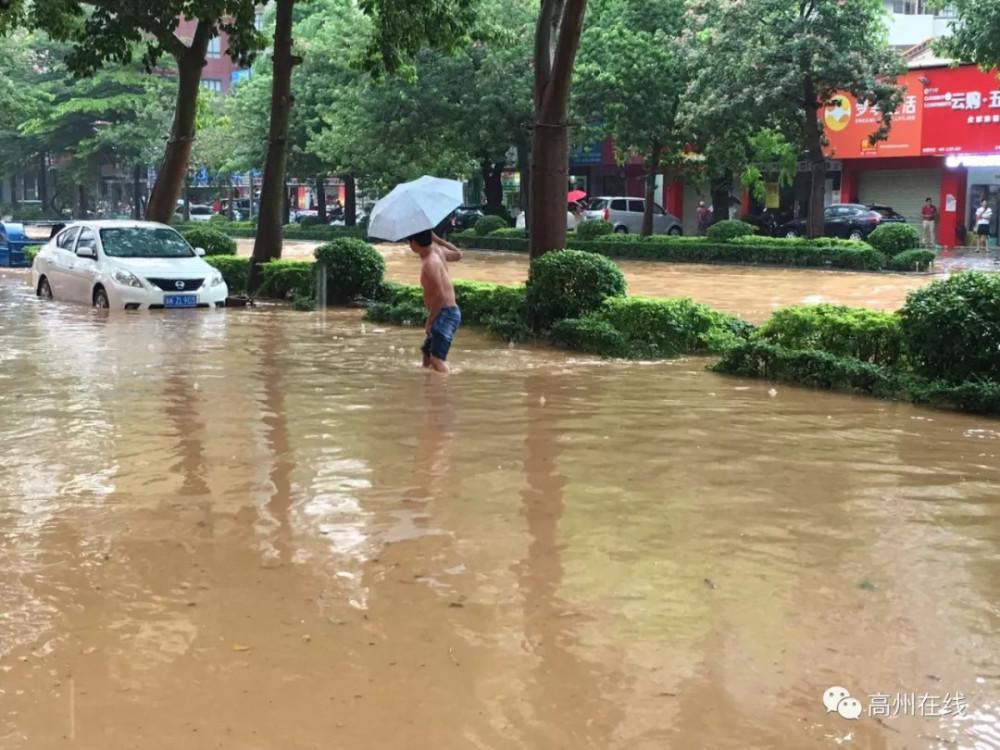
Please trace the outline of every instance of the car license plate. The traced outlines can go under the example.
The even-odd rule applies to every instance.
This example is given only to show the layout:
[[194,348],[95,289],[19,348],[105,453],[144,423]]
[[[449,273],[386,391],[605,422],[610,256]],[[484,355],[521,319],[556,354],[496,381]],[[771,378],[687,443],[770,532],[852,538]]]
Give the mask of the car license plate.
[[166,295],[164,298],[164,307],[195,307],[197,304],[197,295]]

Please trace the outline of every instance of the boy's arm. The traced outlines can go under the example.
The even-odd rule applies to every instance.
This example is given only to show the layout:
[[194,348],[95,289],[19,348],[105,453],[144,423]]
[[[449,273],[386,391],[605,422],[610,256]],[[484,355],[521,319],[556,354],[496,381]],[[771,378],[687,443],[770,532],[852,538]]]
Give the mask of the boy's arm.
[[425,306],[428,311],[425,327],[425,333],[430,334],[432,325],[441,308],[441,297],[438,280],[423,267],[421,271],[420,281],[423,288],[423,297]]
[[442,247],[442,251],[446,260],[451,262],[461,260],[463,254],[452,243],[437,236],[436,233],[432,233],[432,238],[434,242]]

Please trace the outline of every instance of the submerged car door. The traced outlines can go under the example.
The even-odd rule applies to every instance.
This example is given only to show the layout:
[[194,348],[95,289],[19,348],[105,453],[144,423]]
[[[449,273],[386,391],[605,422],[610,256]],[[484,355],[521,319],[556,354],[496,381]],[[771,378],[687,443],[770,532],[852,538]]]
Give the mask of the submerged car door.
[[99,275],[97,259],[97,239],[95,231],[85,226],[80,233],[75,246],[75,253],[70,272],[70,291],[73,300],[87,304],[92,303],[92,291]]
[[53,295],[57,299],[71,299],[71,267],[75,260],[73,249],[77,237],[80,231],[80,227],[70,227],[57,236],[51,255],[51,261],[47,269],[45,269]]

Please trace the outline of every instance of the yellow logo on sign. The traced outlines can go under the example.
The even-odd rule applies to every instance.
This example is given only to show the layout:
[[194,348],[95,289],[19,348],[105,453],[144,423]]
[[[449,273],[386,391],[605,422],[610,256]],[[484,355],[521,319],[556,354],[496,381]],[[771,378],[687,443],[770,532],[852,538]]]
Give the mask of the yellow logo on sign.
[[851,118],[851,105],[845,97],[841,96],[835,96],[825,108],[825,114],[824,118],[826,127],[833,131],[840,131],[846,128],[850,122]]

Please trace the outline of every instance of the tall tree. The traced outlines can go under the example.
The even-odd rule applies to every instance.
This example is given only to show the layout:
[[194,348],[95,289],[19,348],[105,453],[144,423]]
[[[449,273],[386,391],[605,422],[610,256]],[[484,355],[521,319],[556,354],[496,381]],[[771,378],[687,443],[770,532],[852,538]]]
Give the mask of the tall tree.
[[680,40],[686,17],[682,0],[599,0],[593,3],[583,35],[576,74],[577,84],[573,98],[574,110],[589,121],[597,123],[601,134],[612,138],[621,161],[630,156],[642,157],[645,171],[645,207],[640,234],[647,236],[652,233],[657,177],[663,175],[667,181],[683,161],[687,138],[678,118],[682,97],[688,85],[687,66]]
[[567,108],[574,64],[582,30],[587,0],[541,0],[541,9],[536,24],[534,43],[534,88],[533,92],[534,114],[531,155],[529,220],[529,244],[531,258],[565,247],[566,235],[565,207],[568,184],[568,160],[569,154]]
[[291,90],[292,69],[302,62],[302,57],[293,54],[292,42],[293,13],[296,0],[277,0],[272,62],[273,66],[268,145],[264,168],[258,224],[250,267],[248,291],[255,292],[261,280],[260,265],[281,256],[283,237],[282,213],[286,199],[286,169],[288,158],[288,127],[290,112],[294,99]]
[[742,118],[756,118],[804,149],[810,164],[811,183],[808,222],[810,236],[822,235],[826,171],[822,111],[836,92],[847,92],[873,105],[883,113],[882,125],[872,137],[885,138],[903,92],[894,80],[905,68],[898,54],[888,47],[882,0],[746,0],[723,3],[712,0],[699,0],[691,9],[692,14],[705,20],[697,38],[701,43],[700,69],[694,88],[694,101],[726,122],[737,122]]
[[[57,39],[69,42],[74,46],[66,61],[70,70],[79,77],[91,76],[108,61],[126,64],[132,63],[137,45],[142,49],[142,62],[151,73],[165,54],[173,58],[177,68],[177,88],[173,123],[146,213],[147,219],[170,222],[187,173],[187,166],[195,133],[198,94],[210,40],[221,31],[229,35],[227,55],[243,64],[260,48],[262,41],[254,26],[256,3],[252,0],[161,0],[157,2],[136,2],[132,0],[91,0],[86,5],[76,0],[35,0],[29,11],[31,23],[45,30]],[[191,40],[182,40],[176,33],[180,18],[198,19]]]
[[938,41],[938,50],[962,62],[972,62],[987,68],[1000,66],[1000,4],[992,0],[950,0],[940,5],[950,7],[957,14],[957,19],[951,25],[951,33]]

